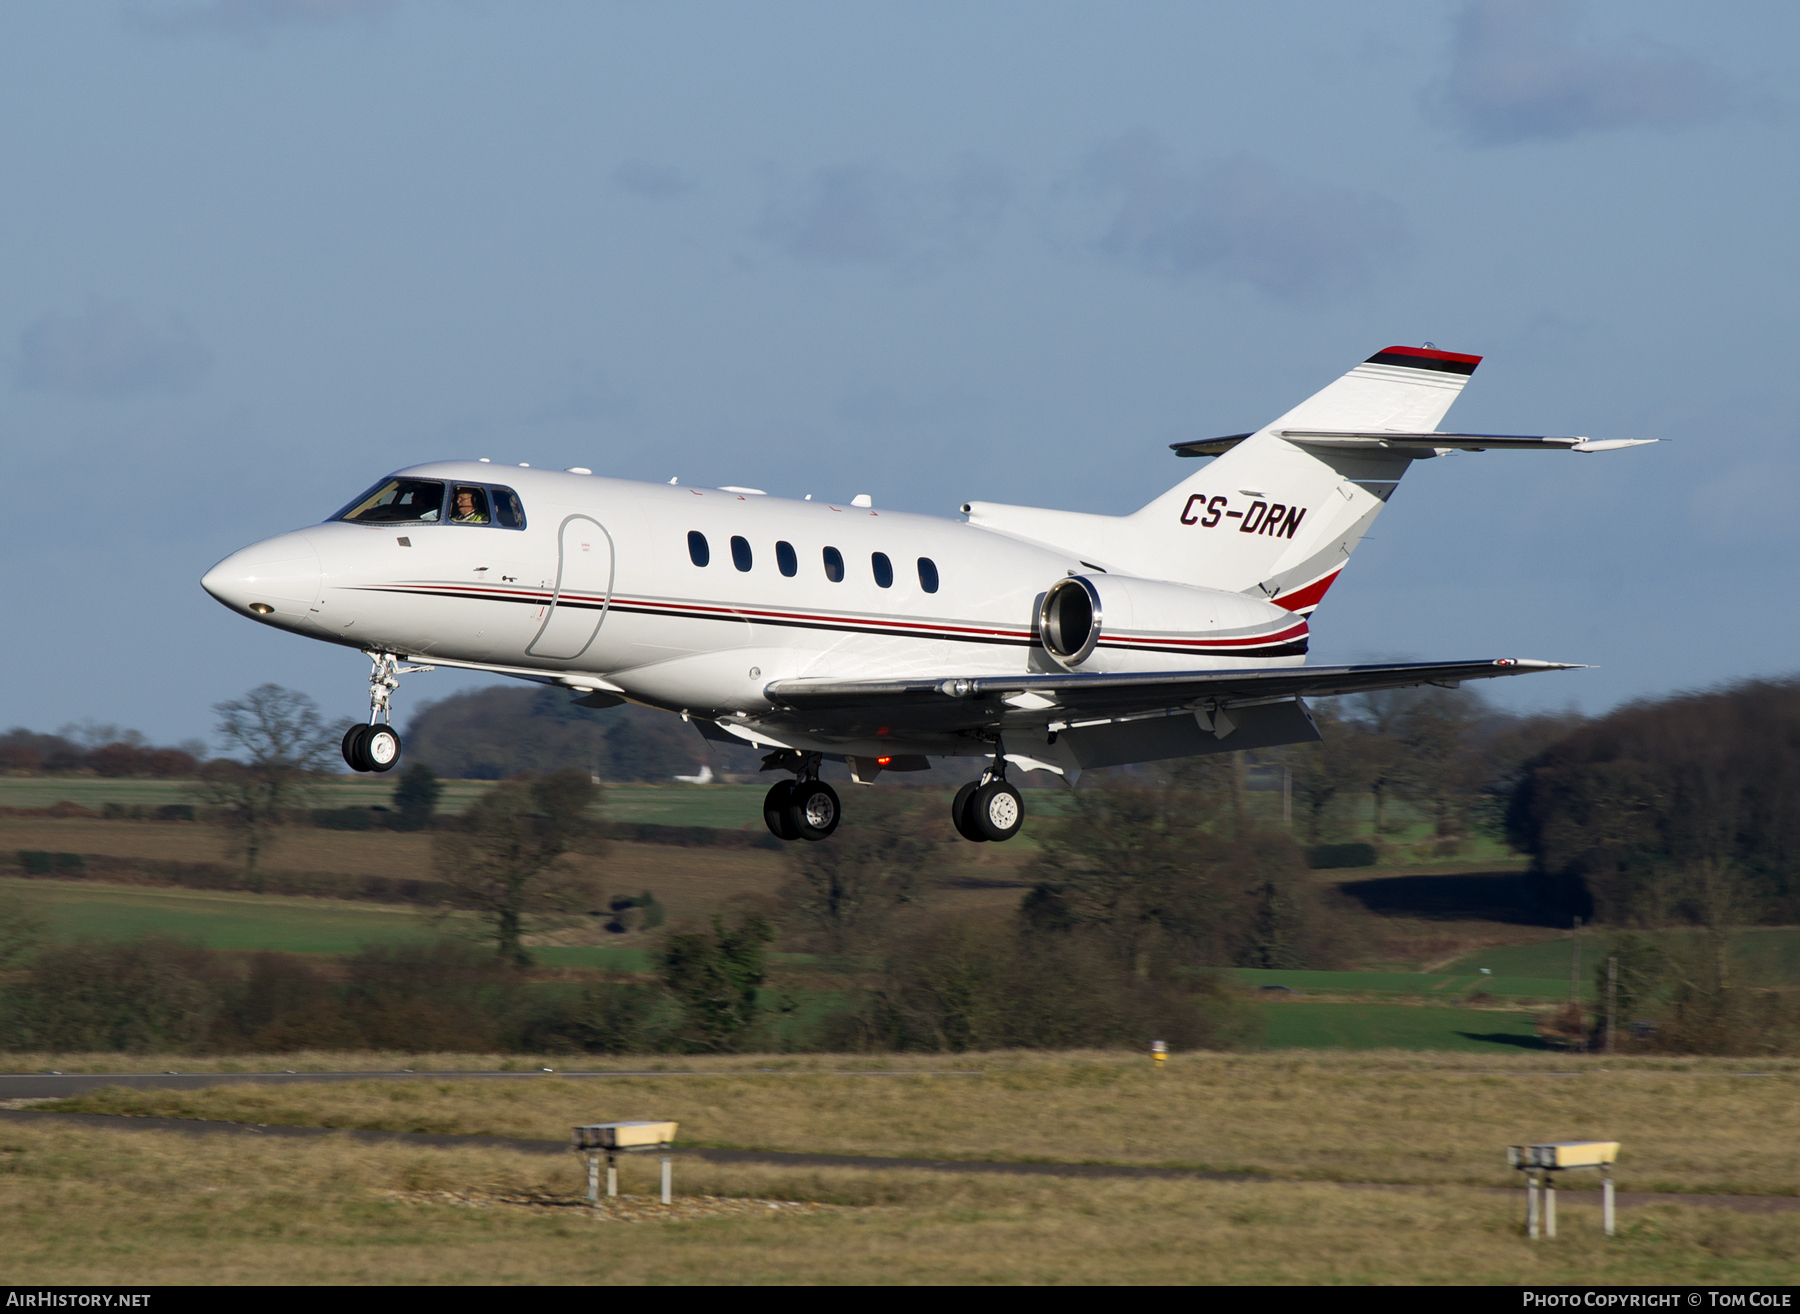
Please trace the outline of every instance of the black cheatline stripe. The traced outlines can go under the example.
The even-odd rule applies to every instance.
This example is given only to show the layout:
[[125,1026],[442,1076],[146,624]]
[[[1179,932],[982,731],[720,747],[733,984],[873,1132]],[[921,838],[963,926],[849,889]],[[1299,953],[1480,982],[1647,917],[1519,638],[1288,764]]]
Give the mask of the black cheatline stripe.
[[[609,609],[614,612],[696,620],[808,629],[832,632],[913,638],[1007,646],[1032,646],[1032,639],[935,632],[911,628],[883,627],[876,623],[834,624],[793,620],[774,620],[735,614],[720,615],[618,603],[614,602]],[[360,591],[398,593],[404,596],[544,604],[547,599],[527,597],[496,597],[487,594],[456,591],[369,588]],[[600,611],[603,604],[558,602],[557,606]]]
[[[682,609],[670,609],[614,602],[609,610],[622,613],[844,633],[927,639],[1004,646],[1034,646],[1035,640],[1029,639],[923,631],[919,629],[883,626],[878,623],[841,624],[745,616],[740,614],[708,614]],[[1259,646],[1240,646],[1210,651],[1188,646],[1110,643],[1103,640],[1097,645],[1119,652],[1156,652],[1191,655],[1267,657],[1306,654],[1309,645],[1305,639],[1283,644]],[[417,597],[458,598],[468,600],[524,602],[539,606],[545,599],[452,591],[423,591],[407,589],[366,589],[375,592],[388,592]],[[556,606],[600,611],[604,604],[560,602]]]
[[1364,362],[1469,376],[1475,371],[1476,362],[1386,352],[1379,352]]
[[1264,647],[1236,648],[1225,650],[1197,650],[1192,647],[1167,647],[1147,645],[1119,645],[1100,642],[1096,646],[1118,652],[1160,652],[1192,656],[1270,657],[1292,655],[1305,655],[1308,651],[1308,641],[1303,639],[1295,642]]
[[877,623],[838,624],[734,615],[707,615],[678,610],[670,610],[621,604],[614,604],[612,610],[627,613],[663,616],[681,619],[696,619],[787,628],[794,628],[854,634],[862,634],[1008,646],[1032,646],[1033,640],[991,636],[924,631],[914,628],[899,628],[882,626]]

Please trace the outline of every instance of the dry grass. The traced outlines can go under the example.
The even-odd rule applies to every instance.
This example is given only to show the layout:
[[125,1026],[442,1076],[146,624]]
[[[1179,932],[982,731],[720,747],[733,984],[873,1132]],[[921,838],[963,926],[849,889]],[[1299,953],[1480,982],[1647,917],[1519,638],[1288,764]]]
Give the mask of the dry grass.
[[1139,1055],[1012,1053],[935,1059],[941,1067],[981,1068],[983,1076],[853,1076],[830,1072],[828,1056],[783,1061],[780,1073],[729,1072],[747,1060],[715,1062],[707,1075],[578,1080],[559,1076],[507,1081],[429,1079],[286,1086],[227,1086],[189,1092],[108,1089],[47,1108],[251,1122],[562,1139],[573,1123],[639,1117],[676,1118],[685,1145],[1001,1161],[1099,1162],[1246,1171],[1297,1180],[1434,1185],[1509,1185],[1503,1147],[1510,1143],[1595,1138],[1622,1140],[1621,1185],[1630,1190],[1800,1195],[1800,1064],[1785,1061],[1765,1077],[1740,1077],[1721,1062],[1560,1059],[1567,1076],[1540,1058],[1501,1064],[1419,1054],[1176,1056],[1161,1073]]
[[[607,895],[653,891],[674,922],[696,921],[746,898],[768,900],[791,875],[785,852],[671,846],[614,841],[601,859],[571,859],[588,867]],[[232,864],[225,831],[201,825],[79,819],[0,818],[0,866],[11,861],[13,850],[42,850],[127,859]],[[428,835],[387,832],[345,832],[293,826],[280,831],[264,862],[270,872],[355,874],[375,871],[394,880],[425,880],[433,878]],[[937,895],[937,906],[961,914],[1016,908],[1023,888],[969,886],[946,888]],[[965,865],[978,882],[1015,880],[1018,855],[982,855]]]
[[[161,1133],[95,1132],[0,1126],[0,1210],[8,1220],[6,1278],[15,1284],[814,1283],[1787,1283],[1800,1252],[1800,1214],[1753,1216],[1667,1204],[1623,1212],[1620,1237],[1604,1240],[1592,1208],[1565,1208],[1561,1240],[1534,1244],[1521,1237],[1515,1198],[1454,1187],[1390,1192],[1315,1185],[1029,1179],[904,1172],[790,1171],[678,1163],[678,1193],[835,1204],[831,1210],[752,1210],[709,1217],[601,1225],[570,1209],[531,1206],[581,1189],[577,1160],[474,1149],[434,1150],[343,1142],[267,1142]],[[653,1162],[624,1165],[626,1191],[648,1195]]]

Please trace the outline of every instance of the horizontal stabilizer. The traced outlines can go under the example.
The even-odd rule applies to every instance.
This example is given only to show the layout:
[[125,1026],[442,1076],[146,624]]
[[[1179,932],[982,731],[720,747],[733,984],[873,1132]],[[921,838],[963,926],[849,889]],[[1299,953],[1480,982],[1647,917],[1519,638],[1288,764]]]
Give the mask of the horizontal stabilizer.
[[1599,451],[1644,445],[1658,441],[1654,439],[1630,439],[1594,440],[1579,436],[1564,436],[1402,432],[1337,430],[1283,429],[1275,431],[1278,437],[1303,445],[1359,449],[1391,449],[1395,450],[1442,449],[1481,451],[1492,449]]

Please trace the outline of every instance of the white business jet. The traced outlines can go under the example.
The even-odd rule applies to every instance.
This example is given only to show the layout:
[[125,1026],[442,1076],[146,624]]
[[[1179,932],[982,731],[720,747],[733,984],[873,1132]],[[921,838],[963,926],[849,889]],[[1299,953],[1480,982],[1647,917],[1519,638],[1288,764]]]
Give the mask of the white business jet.
[[1567,664],[1520,660],[1307,667],[1308,620],[1412,462],[1464,449],[1603,450],[1649,441],[1434,432],[1481,358],[1427,348],[1388,347],[1260,431],[1173,445],[1180,456],[1217,458],[1134,514],[1120,517],[982,503],[964,504],[962,521],[880,510],[862,495],[845,504],[772,498],[755,489],[651,484],[466,460],[418,465],[386,476],[322,524],[276,536],[230,555],[201,580],[219,602],[262,623],[365,652],[372,660],[369,720],[344,736],[344,759],[358,771],[388,771],[402,752],[390,705],[400,675],[437,666],[486,671],[569,688],[589,708],[630,702],[678,713],[709,739],[767,749],[764,768],[788,772],[765,796],[767,825],[783,839],[823,840],[839,824],[840,798],[819,776],[823,761],[844,761],[855,781],[928,768],[928,756],[984,758],[982,773],[955,795],[952,821],[969,841],[1002,841],[1017,833],[1025,811],[1007,768],[1051,770],[1071,784],[1088,768],[1317,740],[1304,698],[1567,669]]

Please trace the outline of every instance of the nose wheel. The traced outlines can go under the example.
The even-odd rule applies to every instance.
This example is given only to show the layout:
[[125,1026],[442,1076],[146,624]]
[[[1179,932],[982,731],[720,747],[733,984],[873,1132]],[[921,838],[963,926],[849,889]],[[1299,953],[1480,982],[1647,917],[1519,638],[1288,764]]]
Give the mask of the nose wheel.
[[402,741],[397,732],[389,725],[360,724],[350,728],[344,737],[342,747],[343,758],[353,770],[360,772],[387,772],[398,762],[402,749]]
[[391,698],[402,674],[433,670],[432,666],[404,666],[392,653],[366,652],[372,661],[370,680],[370,719],[368,723],[352,726],[343,737],[341,749],[344,760],[355,772],[388,772],[397,764],[402,752],[402,739],[392,725]]

